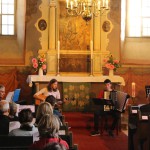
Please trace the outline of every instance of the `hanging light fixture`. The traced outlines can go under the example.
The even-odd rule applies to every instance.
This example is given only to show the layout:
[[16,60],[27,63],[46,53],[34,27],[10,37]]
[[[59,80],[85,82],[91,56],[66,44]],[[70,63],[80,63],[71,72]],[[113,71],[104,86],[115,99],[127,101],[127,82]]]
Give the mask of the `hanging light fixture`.
[[72,16],[77,16],[81,15],[84,20],[88,22],[89,21],[93,18],[91,17],[94,16],[96,17],[102,14],[106,11],[109,10],[109,6],[108,1],[110,0],[66,0],[66,5],[67,13]]

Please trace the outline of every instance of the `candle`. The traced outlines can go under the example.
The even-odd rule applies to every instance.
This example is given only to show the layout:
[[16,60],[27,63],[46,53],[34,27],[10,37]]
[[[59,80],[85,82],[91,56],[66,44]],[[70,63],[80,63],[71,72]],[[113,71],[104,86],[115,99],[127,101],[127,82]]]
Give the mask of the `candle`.
[[77,7],[78,3],[77,4],[77,0],[73,1],[75,2],[74,6]]
[[58,56],[58,59],[60,59],[60,41],[58,41],[58,54],[57,52]]
[[135,98],[135,84],[136,83],[132,82],[132,97]]
[[108,9],[108,0],[106,0],[106,9]]
[[71,1],[70,4],[70,9],[73,10],[73,1]]
[[92,60],[93,58],[93,41],[91,41],[90,44],[91,57]]
[[69,8],[69,0],[66,0],[66,4],[67,6],[65,7]]
[[105,7],[105,0],[103,0],[103,5],[101,6]]
[[98,10],[100,11],[101,4],[100,0],[98,2]]

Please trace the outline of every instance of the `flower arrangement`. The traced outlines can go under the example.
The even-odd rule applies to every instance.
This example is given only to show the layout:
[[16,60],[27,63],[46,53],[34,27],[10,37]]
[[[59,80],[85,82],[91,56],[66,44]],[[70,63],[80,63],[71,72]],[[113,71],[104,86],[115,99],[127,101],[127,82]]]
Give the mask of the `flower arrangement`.
[[40,55],[36,58],[34,58],[36,57],[32,58],[32,62],[33,68],[34,68],[36,72],[37,71],[41,68],[43,71],[46,71],[46,66],[47,68],[46,64],[46,60],[45,55]]
[[105,66],[107,69],[116,71],[118,67],[119,69],[121,66],[120,61],[116,59],[111,55],[108,56],[108,57],[104,59]]

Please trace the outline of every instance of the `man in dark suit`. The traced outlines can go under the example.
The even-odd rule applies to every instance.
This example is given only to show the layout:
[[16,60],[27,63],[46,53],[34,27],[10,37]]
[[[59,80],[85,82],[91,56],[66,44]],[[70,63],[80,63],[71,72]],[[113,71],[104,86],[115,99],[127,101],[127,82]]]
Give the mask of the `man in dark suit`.
[[9,121],[10,123],[9,119],[8,114],[9,116],[9,102],[8,102],[5,100],[1,100],[0,103],[0,135],[8,135],[9,131]]

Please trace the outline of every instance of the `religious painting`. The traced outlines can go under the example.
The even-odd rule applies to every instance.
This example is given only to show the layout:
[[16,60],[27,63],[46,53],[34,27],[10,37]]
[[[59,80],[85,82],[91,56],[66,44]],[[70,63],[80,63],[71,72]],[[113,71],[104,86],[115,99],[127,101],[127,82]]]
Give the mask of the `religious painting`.
[[[90,51],[90,28],[91,24],[89,21],[88,25],[85,20],[82,19],[82,16],[69,16],[67,13],[66,7],[66,3],[62,1],[59,2],[60,5],[59,6],[61,11],[59,11],[59,33],[60,47],[60,51],[63,50],[73,51],[80,50]],[[60,72],[90,72],[90,56],[81,54],[82,55],[72,54],[64,54],[60,56]]]
[[82,19],[82,16],[69,16],[67,13],[66,7],[66,3],[62,1],[58,3],[61,5],[59,6],[61,11],[59,11],[59,39],[61,44],[60,45],[60,49],[63,50],[87,50],[87,46],[90,45],[90,27],[91,23],[89,21],[88,25],[85,20]]

